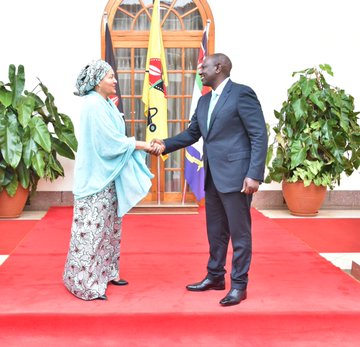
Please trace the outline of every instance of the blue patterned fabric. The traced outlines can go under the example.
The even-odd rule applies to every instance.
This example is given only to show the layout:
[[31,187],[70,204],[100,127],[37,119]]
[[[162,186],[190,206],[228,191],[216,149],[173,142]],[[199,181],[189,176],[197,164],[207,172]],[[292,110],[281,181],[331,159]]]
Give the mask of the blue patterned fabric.
[[81,96],[87,95],[90,91],[94,89],[105,76],[107,72],[111,69],[111,66],[106,62],[102,60],[97,60],[86,66],[82,69],[77,79],[76,84],[76,88],[77,90],[76,95]]
[[135,149],[135,138],[125,136],[125,123],[115,104],[110,99],[106,99],[94,91],[90,91],[85,100],[81,114],[79,134],[79,144],[75,162],[74,193],[75,199],[80,199],[103,190],[108,184],[114,181],[118,200],[118,216],[121,217],[146,196],[151,186],[152,175],[145,162],[146,152]]

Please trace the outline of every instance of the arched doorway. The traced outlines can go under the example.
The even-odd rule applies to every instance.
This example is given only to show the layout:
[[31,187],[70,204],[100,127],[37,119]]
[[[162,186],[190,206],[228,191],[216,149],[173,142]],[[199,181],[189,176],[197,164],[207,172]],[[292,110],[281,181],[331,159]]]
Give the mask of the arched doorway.
[[[188,124],[190,108],[198,55],[203,30],[207,20],[211,20],[208,45],[210,54],[214,49],[214,27],[212,13],[206,1],[196,0],[168,0],[160,2],[161,23],[164,46],[165,50],[169,84],[168,89],[168,133],[171,137],[186,128]],[[127,134],[141,140],[145,140],[146,119],[144,115],[144,107],[141,100],[153,1],[149,0],[109,0],[105,10],[111,34],[115,57],[117,64],[117,73],[123,102],[127,128]],[[146,200],[155,201],[160,198],[161,202],[181,202],[184,184],[184,149],[171,154],[165,162],[161,161],[160,170],[158,170],[156,158],[152,157],[148,158],[148,165],[155,176],[151,190]],[[104,38],[104,22],[102,28],[102,57],[104,58],[105,43]],[[193,194],[187,194],[187,201],[195,201]]]

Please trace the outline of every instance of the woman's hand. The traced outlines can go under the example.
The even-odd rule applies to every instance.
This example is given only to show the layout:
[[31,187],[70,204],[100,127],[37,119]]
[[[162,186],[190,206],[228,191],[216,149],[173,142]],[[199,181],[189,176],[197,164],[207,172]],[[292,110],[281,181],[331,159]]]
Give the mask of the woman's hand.
[[163,141],[158,139],[153,139],[150,143],[150,148],[148,152],[149,153],[153,155],[159,156],[160,155],[164,152],[165,148],[165,145]]
[[149,142],[141,141],[136,141],[135,148],[139,150],[145,150],[147,153],[158,156],[162,154],[165,149],[165,146],[162,140],[156,140],[152,140],[149,144]]

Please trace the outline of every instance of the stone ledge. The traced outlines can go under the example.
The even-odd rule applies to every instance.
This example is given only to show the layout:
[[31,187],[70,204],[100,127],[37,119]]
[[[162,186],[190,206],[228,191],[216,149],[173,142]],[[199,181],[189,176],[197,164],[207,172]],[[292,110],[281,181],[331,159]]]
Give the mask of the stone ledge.
[[[326,197],[321,209],[360,209],[360,191],[327,191]],[[253,206],[259,209],[287,209],[287,208],[281,189],[276,191],[260,191],[255,194],[253,200]]]

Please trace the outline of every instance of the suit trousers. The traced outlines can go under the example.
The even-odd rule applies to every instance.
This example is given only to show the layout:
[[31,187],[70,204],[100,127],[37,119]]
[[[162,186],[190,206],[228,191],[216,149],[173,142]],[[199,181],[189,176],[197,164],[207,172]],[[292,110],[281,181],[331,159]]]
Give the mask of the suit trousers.
[[210,254],[207,267],[208,272],[207,277],[213,280],[223,279],[226,272],[225,268],[229,242],[231,240],[233,251],[231,275],[231,287],[238,289],[246,289],[248,281],[248,272],[250,267],[252,252],[251,221],[251,216],[250,211],[251,207],[252,195],[247,195],[240,192],[222,193],[217,190],[211,175],[210,168],[208,167],[206,178],[205,191],[206,223]]

